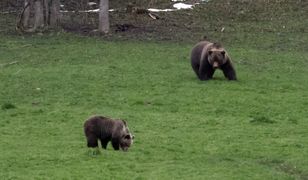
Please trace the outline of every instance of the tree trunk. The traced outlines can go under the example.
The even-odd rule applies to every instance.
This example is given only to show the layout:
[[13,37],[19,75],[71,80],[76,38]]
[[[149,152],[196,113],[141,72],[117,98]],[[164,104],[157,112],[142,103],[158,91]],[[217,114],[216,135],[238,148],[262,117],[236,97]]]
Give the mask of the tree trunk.
[[53,28],[58,26],[59,25],[60,17],[60,0],[24,0],[24,8],[22,12],[21,13],[20,18],[16,27],[16,29],[18,29],[27,32],[35,32],[38,28],[51,26]]
[[44,6],[43,4],[44,8],[44,21],[47,26],[49,23],[49,12],[50,14],[49,7],[49,0],[43,0]]
[[51,27],[57,27],[59,25],[60,13],[60,0],[53,0],[51,1],[50,10],[50,22],[49,22]]
[[33,29],[36,30],[36,29],[44,26],[44,17],[43,4],[41,0],[36,0],[34,6],[35,7],[34,12],[35,10],[34,15],[34,25]]
[[110,28],[109,19],[109,11],[108,13],[109,7],[109,0],[100,0],[100,4],[99,21],[99,31],[103,33],[108,33]]
[[31,0],[25,0],[24,5],[24,12],[23,10],[21,17],[22,15],[22,25],[25,29],[26,28],[29,26],[30,12],[32,4]]

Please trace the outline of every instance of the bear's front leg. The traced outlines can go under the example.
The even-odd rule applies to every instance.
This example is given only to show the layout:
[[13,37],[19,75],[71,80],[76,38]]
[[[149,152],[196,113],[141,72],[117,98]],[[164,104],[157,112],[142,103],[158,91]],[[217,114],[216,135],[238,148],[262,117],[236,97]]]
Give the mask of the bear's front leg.
[[90,147],[95,148],[93,147],[98,147],[98,140],[96,136],[92,134],[88,134],[87,137],[87,146]]
[[109,141],[107,138],[107,140],[105,139],[101,139],[102,148],[105,149],[107,148],[107,145]]
[[112,140],[112,145],[114,149],[115,150],[119,150],[119,140],[115,138],[113,139]]
[[230,62],[228,62],[221,67],[221,68],[223,72],[225,77],[229,80],[237,80],[236,74],[235,70]]
[[210,77],[206,75],[203,75],[198,78],[202,81],[210,80],[211,78]]
[[215,71],[208,63],[206,64],[202,64],[204,65],[200,66],[199,73],[199,79],[203,81],[207,80],[212,79],[213,75]]

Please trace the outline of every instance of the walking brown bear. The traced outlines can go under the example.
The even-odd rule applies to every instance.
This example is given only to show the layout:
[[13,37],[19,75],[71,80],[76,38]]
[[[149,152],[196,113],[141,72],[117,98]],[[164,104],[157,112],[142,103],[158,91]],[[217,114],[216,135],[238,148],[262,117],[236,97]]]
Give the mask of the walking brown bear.
[[230,80],[236,80],[236,73],[231,61],[231,60],[226,51],[219,43],[213,43],[206,41],[201,41],[194,46],[191,53],[191,64],[193,69],[197,76],[200,80],[207,80],[212,79],[214,73],[216,69],[221,69],[223,72],[225,77]]
[[123,151],[127,151],[128,149],[133,143],[134,136],[130,133],[127,125],[126,121],[122,120],[114,120],[106,117],[100,116],[93,116],[88,119],[84,124],[84,130],[87,141],[87,146],[90,147],[98,147],[98,140],[100,140],[102,147],[102,148],[106,149],[108,143],[110,140],[115,151],[120,149],[120,147]]

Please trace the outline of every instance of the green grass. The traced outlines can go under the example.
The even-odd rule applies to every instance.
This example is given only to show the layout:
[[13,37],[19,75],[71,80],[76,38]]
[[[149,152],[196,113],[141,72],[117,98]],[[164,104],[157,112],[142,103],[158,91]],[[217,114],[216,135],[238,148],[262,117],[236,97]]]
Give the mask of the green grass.
[[[0,120],[0,179],[191,179],[308,179],[308,115],[307,111],[308,103],[308,69],[307,52],[299,51],[294,47],[291,51],[266,49],[249,47],[228,46],[227,49],[234,60],[239,79],[236,83],[225,80],[221,72],[216,72],[214,81],[201,82],[196,78],[190,66],[189,55],[192,44],[119,41],[104,41],[93,38],[80,37],[66,34],[26,37],[0,35]],[[83,129],[84,120],[94,114],[126,119],[136,138],[135,143],[127,153],[113,151],[111,147],[106,150],[89,150],[86,145]]]

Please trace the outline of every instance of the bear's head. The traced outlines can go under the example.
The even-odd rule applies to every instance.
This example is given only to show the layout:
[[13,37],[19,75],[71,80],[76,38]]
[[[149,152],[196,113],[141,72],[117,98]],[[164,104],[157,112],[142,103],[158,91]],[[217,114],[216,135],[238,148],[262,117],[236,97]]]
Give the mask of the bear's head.
[[129,129],[125,120],[122,120],[123,124],[122,135],[120,141],[120,147],[123,151],[127,151],[129,147],[133,144],[134,137],[135,136],[130,133]]
[[120,147],[123,151],[127,151],[129,147],[133,144],[134,137],[130,132],[129,134],[125,134],[123,135],[121,140],[120,143]]
[[225,49],[219,44],[217,43],[213,43],[213,45],[208,48],[208,58],[207,58],[209,63],[214,69],[219,68],[224,64],[227,62],[226,53]]

